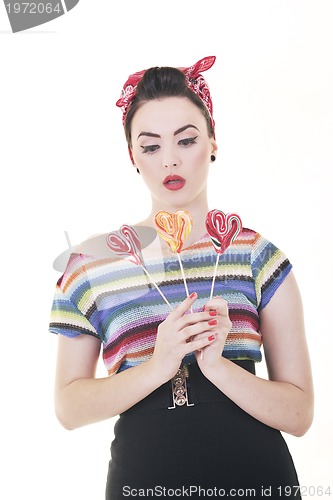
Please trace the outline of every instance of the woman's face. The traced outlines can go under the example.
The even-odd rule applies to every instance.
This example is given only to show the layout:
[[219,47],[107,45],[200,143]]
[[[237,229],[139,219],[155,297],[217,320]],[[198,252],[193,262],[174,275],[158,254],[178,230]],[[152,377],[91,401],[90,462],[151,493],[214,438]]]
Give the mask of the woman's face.
[[132,153],[135,165],[139,170],[146,184],[152,195],[154,204],[158,208],[185,208],[195,201],[206,200],[206,186],[211,154],[216,152],[217,147],[214,138],[209,138],[206,120],[200,110],[189,99],[181,97],[170,97],[159,100],[148,101],[139,108],[133,118],[131,131],[132,137]]

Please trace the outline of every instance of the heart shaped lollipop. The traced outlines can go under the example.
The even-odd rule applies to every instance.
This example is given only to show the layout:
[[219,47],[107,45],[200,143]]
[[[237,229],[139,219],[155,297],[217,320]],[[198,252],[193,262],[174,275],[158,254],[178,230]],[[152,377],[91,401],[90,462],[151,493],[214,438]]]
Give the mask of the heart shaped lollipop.
[[169,302],[152,277],[144,265],[140,241],[139,237],[136,231],[132,226],[126,225],[122,225],[119,231],[112,232],[108,234],[106,240],[107,244],[111,250],[119,255],[128,257],[131,262],[142,267],[143,270],[147,275],[163,299],[172,311],[172,307]]
[[[161,211],[157,212],[154,219],[156,228],[158,233],[167,243],[173,252],[177,253],[179,263],[187,296],[188,298],[189,293],[183,267],[180,257],[180,253],[184,243],[191,231],[193,222],[191,214],[185,210],[179,210],[171,214],[166,211]],[[192,306],[191,311],[192,313]]]
[[206,217],[206,229],[218,254],[223,254],[233,241],[235,240],[242,229],[242,223],[240,218],[237,214],[231,213],[226,214],[219,210],[211,210]]
[[232,213],[226,214],[219,210],[211,210],[206,217],[206,228],[217,254],[217,258],[213,276],[210,298],[211,299],[213,295],[215,281],[219,260],[219,258],[236,238],[242,229],[242,223],[240,217],[236,214]]
[[186,239],[190,233],[192,226],[192,218],[190,213],[185,210],[179,210],[171,214],[166,211],[159,211],[155,216],[155,223],[157,231],[162,238],[162,239],[166,241],[173,252],[180,253]]
[[119,231],[112,232],[107,235],[107,244],[111,250],[119,255],[124,256],[129,256],[129,260],[135,264],[139,265],[143,264],[140,241],[136,231],[133,227],[126,225],[122,225]]

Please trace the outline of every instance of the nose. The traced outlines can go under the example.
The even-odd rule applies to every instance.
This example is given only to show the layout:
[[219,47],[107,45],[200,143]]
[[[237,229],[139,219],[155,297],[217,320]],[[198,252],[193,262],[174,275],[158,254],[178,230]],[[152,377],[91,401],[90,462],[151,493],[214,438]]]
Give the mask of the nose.
[[172,167],[177,167],[179,165],[178,162],[174,161],[175,162],[165,162],[163,166],[167,168]]
[[165,150],[165,153],[162,159],[162,163],[164,167],[168,168],[177,167],[180,165],[180,160],[177,155],[175,151],[171,148],[167,150]]
[[175,155],[170,155],[169,158],[163,158],[163,167],[169,168],[172,167],[179,167],[180,163],[180,161],[178,157],[177,159]]

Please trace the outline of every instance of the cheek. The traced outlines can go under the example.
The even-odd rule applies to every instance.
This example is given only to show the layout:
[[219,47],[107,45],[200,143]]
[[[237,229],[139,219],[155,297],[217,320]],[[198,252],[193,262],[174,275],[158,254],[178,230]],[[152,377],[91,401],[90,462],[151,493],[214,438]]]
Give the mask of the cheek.
[[150,159],[145,157],[145,155],[141,155],[137,156],[134,156],[134,162],[135,166],[139,169],[142,176],[148,180],[154,177],[154,173],[157,171],[156,166],[149,160]]
[[135,165],[139,170],[142,178],[147,187],[151,190],[158,180],[157,170],[156,166],[152,165],[148,162],[141,158],[137,158]]
[[131,153],[132,158],[134,163],[137,165],[141,164],[140,163],[140,159],[141,159],[138,152],[135,148],[132,148]]
[[144,153],[141,151],[143,150],[138,147],[134,147],[132,150],[132,155],[135,165],[136,165],[140,168],[146,169],[153,168],[154,165],[156,165],[156,153],[154,154]]
[[206,166],[210,161],[210,151],[207,147],[203,147],[199,149],[198,148],[195,152],[193,149],[193,157],[195,161],[195,163],[199,165]]

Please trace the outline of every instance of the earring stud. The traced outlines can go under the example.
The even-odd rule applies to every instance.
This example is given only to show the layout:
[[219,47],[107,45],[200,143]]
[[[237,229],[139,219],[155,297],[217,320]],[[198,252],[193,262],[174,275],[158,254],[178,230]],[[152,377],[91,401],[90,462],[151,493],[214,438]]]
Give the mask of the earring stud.
[[210,158],[211,162],[214,162],[216,160],[216,156],[212,154]]

